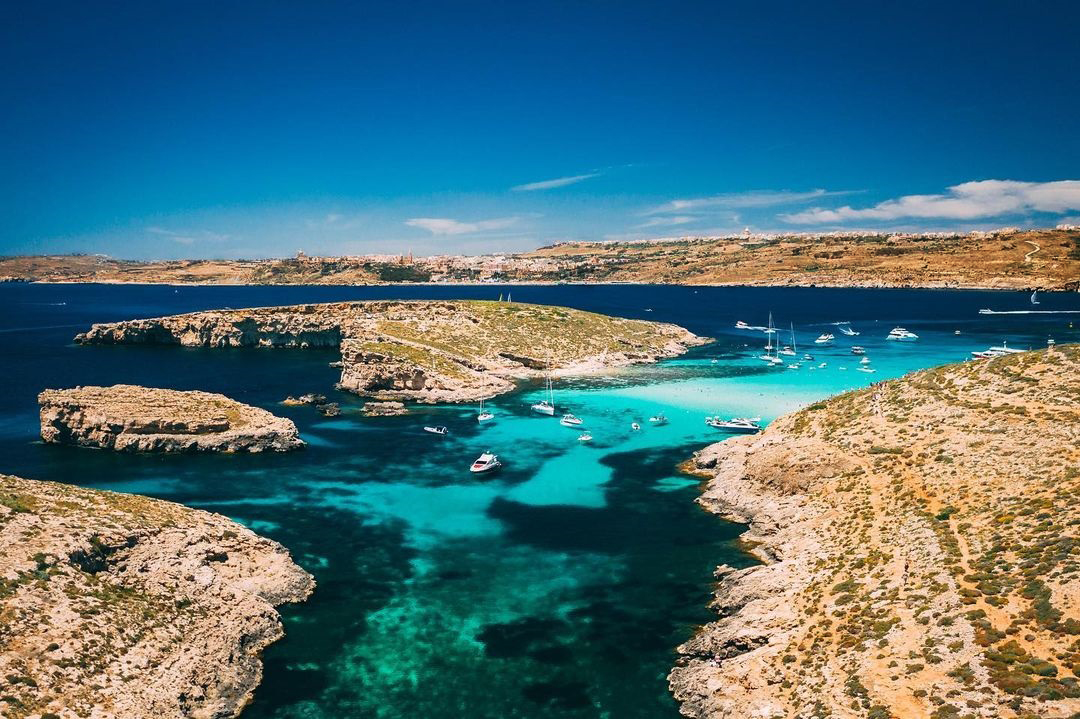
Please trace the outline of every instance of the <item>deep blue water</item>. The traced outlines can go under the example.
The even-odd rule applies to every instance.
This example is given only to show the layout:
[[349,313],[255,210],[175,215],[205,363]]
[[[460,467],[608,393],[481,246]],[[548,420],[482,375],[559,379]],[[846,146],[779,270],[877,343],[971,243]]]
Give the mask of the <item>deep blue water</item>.
[[[288,717],[677,717],[664,677],[674,658],[672,648],[712,616],[706,608],[715,564],[748,564],[733,541],[742,528],[703,514],[693,502],[697,485],[675,469],[691,452],[718,438],[701,421],[706,414],[774,416],[834,393],[925,366],[964,359],[971,350],[1006,341],[1019,348],[1080,339],[1080,315],[977,315],[978,308],[1028,309],[1026,294],[988,292],[627,286],[186,287],[67,285],[0,285],[0,375],[9,380],[0,396],[0,472],[146,494],[226,514],[285,544],[320,583],[310,602],[283,608],[288,637],[266,651],[266,676],[245,716],[280,719]],[[719,341],[676,360],[626,370],[614,376],[561,381],[556,388],[556,403],[585,418],[596,440],[582,445],[576,433],[526,410],[538,387],[526,386],[491,403],[497,418],[490,426],[477,426],[474,407],[435,407],[407,417],[363,418],[350,412],[362,401],[333,391],[335,352],[287,350],[211,350],[168,347],[77,347],[70,338],[92,323],[205,309],[373,298],[495,298],[510,288],[516,301],[558,304],[630,317],[676,322]],[[132,456],[42,445],[37,439],[36,393],[45,388],[120,382],[216,391],[294,418],[309,446],[301,452],[269,456]],[[771,310],[780,329],[794,323],[800,350],[816,355],[799,369],[769,369],[757,358],[764,335],[734,330],[736,319],[762,325]],[[325,419],[308,407],[282,407],[283,396],[310,391],[331,395],[347,409],[341,418]],[[489,447],[504,457],[507,469],[495,480],[478,481],[466,471],[473,457]],[[812,339],[842,319],[863,333],[827,348],[813,346]],[[1038,309],[1080,309],[1080,295],[1047,294]],[[921,335],[915,344],[886,343],[883,336],[898,323]],[[862,373],[847,347],[864,345],[876,373]],[[447,424],[452,432],[442,439],[418,430],[429,423]],[[650,427],[645,419],[661,411],[672,420],[667,427]]]

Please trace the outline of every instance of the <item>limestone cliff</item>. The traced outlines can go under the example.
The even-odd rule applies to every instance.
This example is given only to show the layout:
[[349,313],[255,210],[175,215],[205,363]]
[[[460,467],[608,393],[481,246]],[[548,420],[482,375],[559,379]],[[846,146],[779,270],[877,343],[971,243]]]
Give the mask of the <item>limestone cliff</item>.
[[378,399],[429,402],[471,401],[512,390],[512,378],[534,376],[549,372],[586,372],[678,355],[704,340],[679,327],[667,324],[617,318],[566,308],[516,303],[472,301],[376,301],[206,312],[98,325],[75,338],[82,344],[125,344],[148,343],[226,348],[231,347],[339,348],[343,359],[339,388]]
[[766,564],[742,570],[720,567],[715,606],[724,616],[679,648],[684,657],[668,678],[686,716],[716,719],[811,717],[906,719],[1073,717],[1080,711],[1080,425],[1080,347],[1070,346],[929,370],[836,397],[778,420],[759,436],[735,438],[712,446],[695,456],[696,469],[710,478],[700,501],[706,509],[751,525],[747,537]]
[[0,676],[3,716],[13,719],[47,717],[103,719],[233,717],[246,705],[261,677],[260,651],[284,633],[274,606],[304,600],[314,588],[313,578],[293,563],[284,548],[219,515],[153,499],[0,475]]
[[39,394],[41,436],[46,442],[59,443],[126,451],[162,451],[166,452],[209,451],[238,452],[286,451],[304,446],[292,421],[214,393],[149,388],[131,385],[115,385],[110,387],[81,387],[63,390],[46,390]]

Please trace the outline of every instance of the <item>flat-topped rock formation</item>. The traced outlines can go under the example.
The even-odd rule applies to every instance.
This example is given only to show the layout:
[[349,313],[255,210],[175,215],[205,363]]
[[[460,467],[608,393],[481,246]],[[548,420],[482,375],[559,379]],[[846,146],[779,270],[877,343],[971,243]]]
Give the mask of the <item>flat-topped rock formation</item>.
[[695,455],[696,470],[710,477],[700,503],[709,510],[751,525],[746,537],[766,564],[742,570],[720,567],[715,606],[724,616],[678,649],[684,657],[668,679],[685,715],[700,718],[800,717],[938,719],[957,717],[1066,719],[1080,710],[1080,346],[1064,347],[942,367],[839,396],[777,420],[764,433],[718,443]]
[[237,452],[286,451],[305,446],[294,423],[262,409],[244,404],[215,393],[149,388],[131,385],[116,385],[109,387],[82,387],[60,390],[45,390],[39,394],[41,436],[47,442],[126,451],[153,452],[181,452],[204,451]]
[[512,390],[512,379],[552,373],[583,373],[674,356],[705,340],[676,325],[617,318],[561,307],[485,301],[372,301],[202,312],[150,319],[96,325],[75,339],[82,344],[176,344],[192,347],[235,347],[340,348],[342,364],[339,388],[376,399],[433,402],[473,401]]
[[284,548],[219,515],[153,499],[0,475],[0,680],[3,684],[0,714],[11,719],[44,717],[114,719],[237,716],[261,679],[260,651],[284,634],[275,605],[307,599],[315,584],[311,576],[294,564]]

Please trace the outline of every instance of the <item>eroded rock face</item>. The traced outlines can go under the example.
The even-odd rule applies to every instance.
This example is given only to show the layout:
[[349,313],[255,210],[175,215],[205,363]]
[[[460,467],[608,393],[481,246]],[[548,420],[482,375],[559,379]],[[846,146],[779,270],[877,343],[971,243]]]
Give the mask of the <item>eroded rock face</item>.
[[133,385],[115,385],[110,387],[81,387],[65,390],[46,390],[39,394],[41,437],[47,442],[125,451],[155,452],[219,451],[224,452],[287,451],[305,446],[292,421],[214,393],[147,388]]
[[18,719],[53,714],[66,718],[81,716],[101,719],[231,717],[241,712],[261,678],[260,651],[284,634],[275,605],[305,600],[315,587],[312,577],[293,563],[286,549],[221,516],[158,500],[0,475],[0,675],[7,678],[3,716]]
[[408,400],[431,403],[474,401],[513,390],[513,379],[551,373],[586,373],[674,356],[706,341],[679,327],[667,324],[615,318],[566,308],[512,303],[469,301],[380,301],[218,311],[97,325],[75,338],[82,344],[156,343],[225,348],[230,347],[340,348],[341,360],[340,389],[381,400]]

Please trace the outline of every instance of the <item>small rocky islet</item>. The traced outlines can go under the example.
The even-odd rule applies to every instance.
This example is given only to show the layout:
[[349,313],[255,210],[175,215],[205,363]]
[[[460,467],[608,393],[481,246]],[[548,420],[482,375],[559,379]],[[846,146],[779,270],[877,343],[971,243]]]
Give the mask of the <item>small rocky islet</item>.
[[41,437],[47,443],[67,444],[129,452],[244,452],[287,451],[302,448],[304,444],[293,422],[262,409],[241,403],[216,393],[150,388],[132,385],[114,385],[109,387],[89,386],[58,390],[45,390],[39,394]]
[[39,718],[230,717],[242,711],[262,677],[261,650],[284,634],[275,606],[305,600],[314,589],[314,579],[294,563],[285,548],[222,516],[156,499],[0,475],[0,676],[4,680],[1,715],[12,719]]
[[679,648],[683,658],[668,679],[684,715],[704,719],[746,719],[766,717],[1072,719],[1080,712],[1080,413],[1080,346],[1062,347],[940,367],[837,396],[776,420],[762,435],[734,438],[701,450],[687,468],[708,479],[699,502],[708,510],[751,526],[744,537],[764,564],[740,570],[720,566],[714,607],[724,615]]

